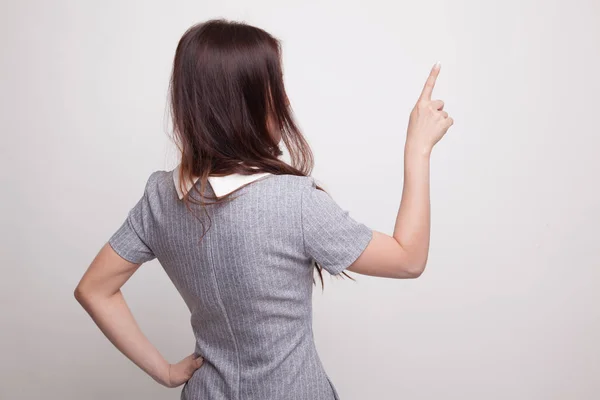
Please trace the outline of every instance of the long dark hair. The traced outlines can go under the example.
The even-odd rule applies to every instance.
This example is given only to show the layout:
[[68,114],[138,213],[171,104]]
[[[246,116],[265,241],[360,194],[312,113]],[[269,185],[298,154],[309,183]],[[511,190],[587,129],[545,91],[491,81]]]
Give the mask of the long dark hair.
[[[182,189],[187,181],[192,189],[183,198],[187,208],[192,211],[190,204],[198,204],[202,207],[230,200],[235,191],[220,198],[208,196],[205,190],[209,175],[225,175],[233,173],[248,174],[266,172],[277,175],[284,174],[308,177],[312,171],[314,163],[312,151],[293,118],[293,113],[284,88],[280,41],[263,30],[245,23],[216,19],[193,25],[182,36],[177,46],[169,88],[174,137],[181,154],[179,185]],[[273,131],[279,134],[290,155],[291,166],[278,158],[282,153]],[[322,266],[314,262],[323,287]],[[197,177],[200,182],[200,190],[191,181]],[[196,193],[198,200],[191,194]]]

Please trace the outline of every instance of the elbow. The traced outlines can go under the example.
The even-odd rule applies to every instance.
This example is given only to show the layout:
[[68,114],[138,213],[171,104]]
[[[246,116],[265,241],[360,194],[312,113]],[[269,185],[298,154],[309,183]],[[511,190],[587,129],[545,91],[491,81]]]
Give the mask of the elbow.
[[81,304],[84,300],[85,296],[84,292],[79,285],[78,285],[73,292],[74,298]]
[[405,278],[411,279],[415,279],[420,277],[424,271],[425,269],[425,265],[414,265],[406,270],[405,273]]
[[403,278],[414,279],[419,278],[423,273],[426,267],[427,263],[427,256],[420,259],[416,259],[412,261],[405,267],[404,271]]
[[90,296],[89,295],[88,291],[84,289],[81,285],[78,285],[74,290],[73,294],[75,299],[77,300],[77,302],[85,308],[89,303]]
[[427,253],[417,261],[414,270],[414,278],[416,278],[420,277],[423,273],[427,265],[428,259],[428,253]]
[[105,301],[109,299],[110,295],[106,294],[102,289],[96,286],[92,285],[88,283],[79,283],[77,287],[74,289],[73,294],[74,297],[81,306],[89,312],[92,309],[101,306]]
[[423,273],[425,269],[426,265],[426,263],[422,264],[419,264],[413,267],[411,271],[411,275],[410,278],[413,279],[419,278]]
[[420,277],[423,273],[426,267],[428,260],[429,251],[428,247],[418,246],[403,246],[398,242],[400,246],[399,260],[400,266],[397,270],[397,279],[415,279]]

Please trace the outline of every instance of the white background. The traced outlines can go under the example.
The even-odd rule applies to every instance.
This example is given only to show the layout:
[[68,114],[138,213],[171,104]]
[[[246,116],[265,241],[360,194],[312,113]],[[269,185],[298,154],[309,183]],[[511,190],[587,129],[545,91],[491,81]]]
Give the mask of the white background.
[[[288,1],[30,1],[2,2],[0,80],[2,201],[0,226],[0,399],[178,399],[180,390],[160,387],[114,348],[75,300],[72,292],[88,265],[140,196],[150,172],[173,168],[177,153],[168,138],[167,85],[176,43],[190,25],[214,17],[242,20],[266,29],[283,41],[286,85],[298,120],[316,156],[314,175],[351,215],[376,230],[391,234],[402,190],[403,147],[407,117],[431,67],[438,59],[443,65],[433,97],[443,99],[456,122],[432,155],[432,241],[428,268],[418,280],[380,279],[353,274],[357,282],[326,277],[325,291],[314,289],[314,323],[317,345],[327,372],[344,400],[449,399],[600,399],[600,264],[598,253],[600,212],[599,177],[600,4],[596,0],[546,1]],[[126,298],[143,331],[172,363],[194,351],[188,310],[156,260],[143,266],[123,288]]]

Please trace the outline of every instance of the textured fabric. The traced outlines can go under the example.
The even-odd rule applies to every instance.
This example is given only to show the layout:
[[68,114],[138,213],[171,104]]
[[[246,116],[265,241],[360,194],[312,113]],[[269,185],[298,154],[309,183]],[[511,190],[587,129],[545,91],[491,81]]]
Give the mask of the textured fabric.
[[[127,218],[108,241],[114,250],[124,258],[135,263],[144,263],[156,257],[190,309],[192,328],[196,339],[195,352],[206,360],[182,388],[181,400],[339,400],[338,393],[325,371],[315,347],[312,326],[312,297],[314,270],[311,261],[316,259],[330,274],[338,274],[350,265],[365,249],[372,237],[372,230],[351,218],[348,212],[339,207],[328,194],[317,189],[313,178],[288,175],[270,175],[238,189],[233,201],[207,208],[210,219],[194,205],[195,217],[178,197],[171,171],[156,171],[149,177],[142,197],[129,212]],[[209,230],[202,239],[202,223]],[[206,194],[214,194],[209,183]]]

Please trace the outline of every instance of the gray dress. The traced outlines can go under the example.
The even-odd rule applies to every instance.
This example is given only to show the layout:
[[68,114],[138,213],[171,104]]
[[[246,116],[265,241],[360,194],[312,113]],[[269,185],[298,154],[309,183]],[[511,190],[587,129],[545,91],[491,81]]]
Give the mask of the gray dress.
[[[228,203],[208,207],[211,228],[201,241],[202,226],[179,199],[171,171],[155,171],[149,177],[143,195],[130,211],[125,221],[109,239],[110,246],[123,258],[135,263],[143,263],[157,258],[190,310],[192,328],[196,339],[195,352],[204,357],[204,363],[182,387],[181,400],[334,400],[340,397],[324,369],[315,347],[312,326],[313,258],[330,274],[338,274],[350,265],[365,249],[372,237],[372,229],[356,221],[326,193],[317,189],[313,178],[289,175],[270,175],[256,180],[234,193],[238,198]],[[202,213],[196,211],[206,226],[209,222]],[[212,194],[211,186],[207,185],[207,191]]]

